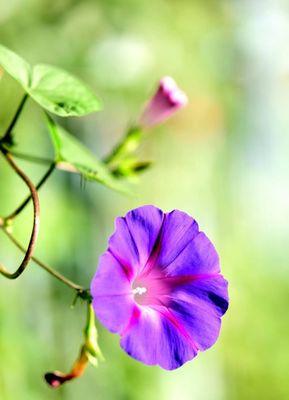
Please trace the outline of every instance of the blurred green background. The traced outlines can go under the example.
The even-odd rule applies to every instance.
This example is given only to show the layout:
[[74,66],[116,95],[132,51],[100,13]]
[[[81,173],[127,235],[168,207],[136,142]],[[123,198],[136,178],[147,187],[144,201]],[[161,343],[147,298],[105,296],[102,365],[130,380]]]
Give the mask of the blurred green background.
[[[131,359],[119,348],[118,338],[100,327],[100,344],[106,359],[96,370],[91,366],[83,377],[54,391],[47,387],[42,378],[45,372],[56,369],[68,371],[77,354],[82,337],[85,306],[79,302],[72,310],[73,292],[32,264],[19,280],[12,282],[0,277],[0,400],[100,399],[105,400],[190,400],[289,399],[288,366],[289,362],[288,321],[289,289],[288,265],[289,257],[289,178],[289,3],[285,0],[260,1],[256,0],[231,1],[213,0],[0,0],[0,41],[33,63],[46,62],[65,68],[90,84],[104,101],[104,111],[81,119],[63,120],[64,125],[100,156],[106,154],[140,110],[160,77],[171,74],[189,95],[190,105],[164,125],[149,132],[139,153],[141,158],[155,160],[154,167],[142,175],[133,198],[126,198],[95,183],[82,185],[78,176],[57,171],[41,191],[42,225],[36,255],[87,287],[113,228],[114,218],[141,204],[154,204],[167,211],[178,208],[192,214],[219,249],[223,272],[230,282],[231,305],[224,319],[220,338],[215,347],[173,372],[163,371],[156,367],[147,367]],[[15,131],[19,150],[47,157],[54,154],[38,107],[30,100]],[[0,216],[14,209],[27,193],[2,158],[0,164]],[[15,82],[5,74],[0,83],[0,128],[3,133],[21,99],[22,91]],[[0,238],[1,261],[13,269],[21,256],[1,233]],[[26,242],[31,222],[31,208],[29,207],[16,221],[15,236]],[[18,162],[36,182],[44,172],[45,168],[22,162]]]

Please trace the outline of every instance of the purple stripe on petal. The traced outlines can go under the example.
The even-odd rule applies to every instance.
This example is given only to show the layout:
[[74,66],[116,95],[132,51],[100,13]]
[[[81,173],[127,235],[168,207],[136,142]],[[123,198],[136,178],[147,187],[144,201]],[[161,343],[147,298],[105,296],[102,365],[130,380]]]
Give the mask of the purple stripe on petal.
[[218,338],[221,322],[220,318],[226,311],[228,307],[228,298],[227,281],[220,275],[207,279],[197,280],[189,284],[184,285],[174,289],[170,296],[170,299],[168,307],[181,323],[202,351],[212,346]]
[[165,340],[161,344],[161,350],[160,348],[161,357],[159,363],[161,367],[168,370],[172,370],[181,367],[185,363],[193,359],[197,354],[197,352],[194,347],[191,346],[181,333],[176,330],[172,323],[167,319],[162,319],[162,328],[163,326]]
[[228,298],[228,282],[224,279],[222,275],[219,274],[195,279],[190,282],[182,283],[173,287],[170,295],[174,298],[178,299],[182,299],[188,302],[197,300],[201,302],[205,302],[212,306],[217,313],[221,316],[227,311],[229,299]]
[[198,348],[197,344],[196,344],[191,336],[185,328],[181,321],[177,319],[177,317],[171,312],[172,311],[165,306],[163,307],[157,307],[158,311],[164,319],[168,320],[175,328],[178,332],[188,343],[194,350],[197,353],[199,349]]
[[131,279],[135,276],[137,267],[139,263],[139,259],[137,249],[133,240],[132,239],[131,234],[128,228],[124,217],[118,217],[115,224],[116,228],[114,234],[110,237],[109,242],[109,250],[113,255],[125,268],[127,272],[129,279]]
[[147,262],[149,257],[153,249],[161,228],[164,216],[164,213],[159,209],[153,206],[147,205],[133,210],[128,213],[125,217],[126,222],[135,244],[138,252],[140,266],[144,266]]
[[160,365],[162,368],[170,370],[178,368],[187,361],[195,357],[197,353],[196,349],[191,345],[187,339],[172,322],[169,318],[165,317],[156,310],[147,308],[142,308],[140,316],[138,320],[126,334],[121,337],[121,347],[130,355],[136,359],[148,365]]
[[[178,300],[173,300],[171,303],[171,307],[173,311],[176,316],[186,328],[190,333],[194,340],[197,344],[200,350],[204,351],[213,345],[216,341],[218,337],[221,323],[220,317],[218,317],[216,313],[212,313],[212,311],[209,307],[192,302],[188,303],[184,301]],[[194,307],[194,311],[192,313],[192,307]]]
[[138,322],[140,318],[141,314],[141,312],[140,308],[136,305],[135,305],[132,311],[132,313],[130,317],[129,321],[127,325],[120,334],[122,336],[126,335]]
[[194,219],[187,214],[178,210],[174,210],[166,215],[162,229],[161,241],[160,245],[159,252],[156,263],[159,268],[163,269],[174,261],[184,250],[188,244],[195,238],[199,231],[198,229],[198,225]]
[[122,265],[124,265],[129,272],[129,277],[132,279],[139,270],[141,268],[145,265],[152,251],[161,228],[164,215],[162,211],[155,207],[147,205],[131,211],[123,218],[117,218],[116,223],[116,229],[109,241],[109,248],[112,253]]
[[188,242],[186,247],[178,254],[172,262],[165,267],[165,273],[169,275],[178,275],[201,274],[215,274],[220,271],[219,258],[214,246],[203,232],[199,232],[192,240]]
[[153,310],[148,308],[144,308],[138,318],[137,323],[130,325],[130,330],[126,329],[124,333],[121,337],[120,345],[127,353],[136,359],[145,363],[149,365],[157,365],[157,346],[156,344],[159,340],[159,335],[161,332],[161,327],[159,317],[157,313]]

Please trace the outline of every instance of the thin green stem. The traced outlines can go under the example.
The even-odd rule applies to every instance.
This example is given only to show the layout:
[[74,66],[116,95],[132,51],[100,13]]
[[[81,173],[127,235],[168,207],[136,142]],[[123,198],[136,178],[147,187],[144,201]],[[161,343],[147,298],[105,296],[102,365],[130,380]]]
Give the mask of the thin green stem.
[[[40,213],[40,208],[38,195],[37,191],[35,187],[31,181],[26,175],[17,165],[14,161],[12,157],[7,151],[0,147],[2,153],[11,167],[17,174],[25,183],[28,187],[30,191],[33,203],[34,212],[33,215],[33,225],[29,243],[28,248],[24,251],[25,255],[23,260],[18,268],[14,273],[10,273],[4,266],[0,264],[0,273],[4,276],[9,279],[16,279],[23,273],[27,266],[33,254],[35,247],[39,231],[40,219],[39,217]],[[1,220],[0,226],[1,225],[3,229],[5,226],[5,221]]]
[[[6,149],[16,158],[22,159],[22,160],[34,163],[45,165],[49,165],[55,162],[51,159],[36,156],[19,152],[13,150],[9,148]],[[4,148],[7,148],[5,147],[7,146],[3,145]]]
[[112,150],[107,156],[103,158],[103,162],[108,165],[109,165],[115,161],[118,157],[123,155],[124,154],[126,155],[130,153],[134,152],[139,145],[139,140],[138,136],[139,136],[141,132],[141,128],[137,126],[131,126],[125,134],[115,146]]
[[[10,221],[12,220],[23,211],[23,210],[29,203],[32,198],[31,194],[30,196],[27,197],[15,211],[6,217],[5,216],[4,221]],[[53,162],[47,171],[36,186],[36,190],[38,191],[44,184],[53,172],[54,171],[56,166],[54,162]]]
[[[75,283],[58,272],[34,256],[30,258],[39,266],[46,271],[51,275],[69,287],[81,293],[89,292],[81,286]],[[9,231],[6,227],[2,226],[2,230],[6,235],[14,244],[21,252],[25,253],[26,251],[25,249],[18,241]]]
[[4,135],[1,139],[1,142],[4,143],[10,143],[11,141],[11,134],[14,127],[22,111],[27,99],[28,99],[28,94],[25,94],[22,99],[11,122],[8,127]]
[[106,164],[110,164],[114,159],[122,150],[127,139],[129,134],[129,133],[130,132],[126,133],[124,137],[121,138],[120,143],[119,141],[108,155],[104,157],[103,162]]

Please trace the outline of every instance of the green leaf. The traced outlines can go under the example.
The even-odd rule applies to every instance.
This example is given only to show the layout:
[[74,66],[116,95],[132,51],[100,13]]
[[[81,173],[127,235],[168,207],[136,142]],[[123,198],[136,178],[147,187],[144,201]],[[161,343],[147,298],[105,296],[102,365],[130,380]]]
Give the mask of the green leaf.
[[7,73],[9,74],[23,86],[26,90],[29,86],[31,75],[32,69],[30,65],[22,58],[15,53],[0,44],[0,64]]
[[81,116],[98,111],[101,107],[100,101],[88,87],[78,79],[64,70],[48,65],[37,65],[32,67],[23,59],[15,53],[0,44],[0,65],[15,79],[19,82],[27,93],[41,106],[52,113],[63,117],[74,116]]
[[128,194],[129,192],[125,184],[116,179],[104,163],[96,158],[93,153],[74,137],[63,128],[56,124],[51,117],[47,115],[48,125],[49,130],[55,150],[55,160],[59,169],[65,170],[69,172],[79,172],[85,179],[97,181],[111,188]]
[[62,117],[73,116],[79,116],[98,111],[101,107],[99,99],[95,96],[93,92],[80,81],[76,78],[63,70],[49,65],[36,65],[33,69],[32,74],[31,85],[28,91],[32,98],[47,110]]

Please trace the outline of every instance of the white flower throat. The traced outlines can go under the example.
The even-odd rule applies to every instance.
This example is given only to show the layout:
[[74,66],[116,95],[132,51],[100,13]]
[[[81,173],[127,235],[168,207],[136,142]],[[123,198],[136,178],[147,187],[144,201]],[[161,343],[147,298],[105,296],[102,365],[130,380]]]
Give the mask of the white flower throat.
[[141,295],[147,292],[147,288],[145,287],[141,287],[139,286],[135,288],[132,291],[132,293],[135,295]]

